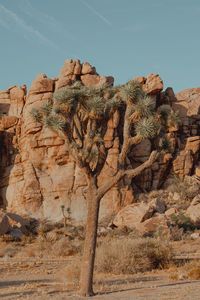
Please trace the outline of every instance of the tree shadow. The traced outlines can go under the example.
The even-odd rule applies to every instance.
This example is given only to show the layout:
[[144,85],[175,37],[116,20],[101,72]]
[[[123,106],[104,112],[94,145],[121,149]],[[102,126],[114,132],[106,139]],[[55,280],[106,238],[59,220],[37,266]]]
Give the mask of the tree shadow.
[[16,137],[15,128],[12,133],[7,131],[0,131],[0,172],[1,176],[0,191],[0,208],[6,209],[8,202],[7,204],[7,199],[6,194],[9,183],[11,170],[12,170],[15,164],[15,160],[17,153],[18,155],[18,150],[15,146],[14,148],[13,139]]
[[26,284],[28,283],[32,284],[37,283],[47,283],[52,281],[48,279],[43,279],[39,280],[39,279],[37,280],[20,280],[4,281],[0,281],[0,288],[4,287],[15,286],[20,285],[26,283]]

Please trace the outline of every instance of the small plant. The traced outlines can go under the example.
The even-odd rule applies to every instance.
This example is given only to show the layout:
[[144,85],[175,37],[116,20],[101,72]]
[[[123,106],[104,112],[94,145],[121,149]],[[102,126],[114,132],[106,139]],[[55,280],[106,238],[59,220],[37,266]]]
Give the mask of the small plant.
[[70,262],[69,262],[67,266],[60,271],[58,275],[59,275],[59,280],[63,281],[68,284],[73,286],[74,287],[78,287],[79,282],[80,278],[80,263],[82,263],[78,260],[74,260]]
[[180,227],[176,225],[177,226],[172,226],[170,229],[171,239],[174,241],[179,241],[183,239],[184,235],[184,230],[181,226],[181,229]]
[[126,238],[121,239],[114,239],[109,242],[109,244],[104,242],[99,245],[97,249],[96,267],[97,271],[101,272],[119,274],[134,274],[140,272],[149,271],[153,269],[166,267],[172,258],[172,250],[170,246],[166,243],[152,238],[132,239]]
[[45,223],[40,223],[38,227],[37,226],[37,231],[38,235],[43,236],[45,236],[48,231],[50,230],[49,226]]
[[182,213],[181,212],[176,215],[173,215],[169,218],[171,218],[171,222],[173,226],[178,226],[178,228],[183,228],[184,232],[188,231],[189,230],[194,230],[195,228],[194,224],[193,223],[190,218],[186,216]]
[[169,154],[172,150],[172,146],[170,140],[166,138],[163,138],[161,146],[161,149],[165,152],[169,152]]
[[188,176],[187,176],[182,179],[177,176],[174,176],[175,188],[175,190],[174,191],[180,194],[182,201],[188,200],[192,200],[200,191],[200,184],[196,182],[192,181],[192,179]]
[[[63,215],[64,225],[65,230],[67,226],[67,220],[70,220],[71,218],[70,219],[71,211],[69,207],[65,210],[65,205],[61,205],[61,210]],[[65,213],[67,212],[67,217]]]

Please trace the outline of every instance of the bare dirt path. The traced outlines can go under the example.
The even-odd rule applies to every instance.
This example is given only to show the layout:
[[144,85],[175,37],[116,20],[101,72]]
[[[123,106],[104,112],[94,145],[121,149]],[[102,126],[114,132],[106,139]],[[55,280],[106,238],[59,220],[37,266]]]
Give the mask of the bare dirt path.
[[[2,258],[0,261],[0,299],[6,300],[15,299],[46,300],[53,299],[58,300],[63,299],[68,300],[77,300],[82,299],[76,293],[73,287],[66,284],[65,279],[60,275],[62,270],[71,259],[45,259],[23,258],[19,259],[11,258]],[[175,281],[171,281],[167,272],[162,271],[155,273],[151,272],[144,275],[140,274],[131,276],[121,276],[101,275],[96,279],[95,288],[97,295],[92,299],[99,300],[113,300],[117,299],[121,300],[144,299],[160,300],[174,299],[187,300],[200,299],[200,280],[188,281],[190,280]]]

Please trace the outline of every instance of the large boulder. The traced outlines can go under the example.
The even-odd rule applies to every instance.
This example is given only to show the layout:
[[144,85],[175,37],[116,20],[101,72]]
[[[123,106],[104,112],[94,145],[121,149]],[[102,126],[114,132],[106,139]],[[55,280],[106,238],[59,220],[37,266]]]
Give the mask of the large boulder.
[[5,211],[0,211],[0,235],[3,235],[11,232],[16,230],[21,232],[21,234],[27,234],[28,232],[28,228],[30,225],[30,221],[16,214],[12,213],[4,212]]
[[158,199],[153,199],[153,200],[148,203],[148,204],[144,202],[138,203],[134,203],[123,208],[115,217],[113,221],[113,225],[117,227],[123,227],[136,228],[137,224],[143,222],[152,217],[155,212],[162,213],[164,213],[166,209],[166,206],[164,202]]
[[157,74],[150,74],[145,77],[136,77],[132,80],[140,82],[138,83],[141,83],[143,88],[146,93],[153,96],[159,94],[163,89],[163,82],[159,75]]
[[191,221],[196,225],[194,226],[200,227],[200,194],[196,195],[198,196],[195,196],[191,203],[186,212],[186,215],[190,217]]
[[189,116],[198,115],[200,112],[200,88],[193,88],[191,89],[187,89],[180,92],[176,94],[177,101],[173,103],[172,107],[174,110],[178,110],[180,114],[182,117]]
[[168,237],[170,233],[170,229],[169,229],[167,217],[166,218],[165,214],[156,214],[156,215],[149,219],[144,221],[144,222],[136,224],[135,228],[138,232],[139,235],[144,236],[151,236],[156,233],[160,236],[166,235],[167,233]]

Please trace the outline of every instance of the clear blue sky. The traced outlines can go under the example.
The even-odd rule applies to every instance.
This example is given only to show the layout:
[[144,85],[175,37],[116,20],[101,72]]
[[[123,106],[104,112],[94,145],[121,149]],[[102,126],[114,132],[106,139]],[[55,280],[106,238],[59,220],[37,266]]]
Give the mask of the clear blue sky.
[[165,88],[172,86],[176,93],[187,88],[200,86],[200,0],[194,0],[69,0],[0,0],[0,90],[7,89],[11,84],[20,85],[24,83],[29,86],[38,73],[45,73],[50,77],[57,77],[59,70],[67,58],[79,58],[82,62],[87,61],[96,67],[97,71],[100,75],[113,75],[116,83],[123,83],[137,76],[144,76],[150,73],[159,73],[163,80]]

